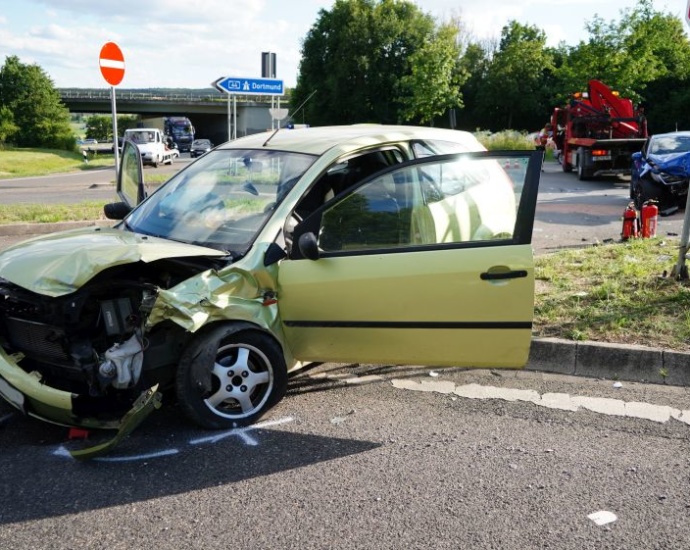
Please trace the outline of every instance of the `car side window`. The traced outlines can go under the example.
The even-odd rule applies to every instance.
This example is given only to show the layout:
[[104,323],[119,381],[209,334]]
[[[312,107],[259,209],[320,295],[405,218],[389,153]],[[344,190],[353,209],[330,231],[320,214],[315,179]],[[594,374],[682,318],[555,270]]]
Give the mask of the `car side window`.
[[319,240],[320,247],[325,251],[354,250],[397,247],[409,244],[409,228],[410,216],[403,201],[399,202],[395,183],[387,178],[376,178],[375,180],[361,187],[324,212],[322,219]]
[[378,177],[348,194],[323,211],[317,239],[320,249],[325,252],[364,251],[394,249],[413,246],[508,240],[513,237],[521,188],[525,177],[527,158],[523,164],[512,160],[495,158],[445,157],[445,161],[410,164]]
[[305,218],[312,212],[336,196],[353,187],[373,174],[390,166],[401,163],[405,160],[400,150],[394,146],[386,149],[371,151],[341,160],[331,166],[315,183],[312,187],[302,198],[295,207],[295,214],[301,219]]

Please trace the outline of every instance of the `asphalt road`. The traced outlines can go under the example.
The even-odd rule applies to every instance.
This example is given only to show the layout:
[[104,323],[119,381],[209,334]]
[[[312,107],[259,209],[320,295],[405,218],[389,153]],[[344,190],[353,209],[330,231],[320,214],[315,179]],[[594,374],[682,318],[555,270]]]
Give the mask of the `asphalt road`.
[[[30,203],[53,204],[72,204],[90,200],[102,200],[115,199],[115,172],[113,168],[96,168],[85,171],[36,177],[19,178],[0,180],[0,199],[3,204]],[[144,182],[149,175],[157,174],[172,175],[188,164],[192,160],[187,152],[170,165],[162,165],[156,168],[149,166],[144,167]]]
[[[82,441],[66,441],[66,430],[15,416],[0,416],[0,547],[15,550],[91,548],[95,549],[192,548],[407,549],[687,549],[690,538],[690,465],[687,423],[662,418],[652,420],[614,415],[624,411],[690,411],[690,396],[687,389],[626,383],[620,389],[607,382],[534,373],[414,369],[329,364],[291,378],[287,397],[256,427],[228,432],[203,432],[187,424],[173,405],[156,412],[109,457],[82,464],[67,456],[65,450],[83,445]],[[572,411],[557,409],[550,399],[567,394]],[[605,525],[595,524],[596,515],[613,514],[614,521]],[[595,406],[577,409],[587,396]],[[531,394],[539,404],[522,400]]]
[[[619,241],[621,237],[623,212],[630,200],[629,191],[630,177],[613,177],[589,181],[579,181],[573,173],[565,174],[556,162],[547,162],[541,179],[533,235],[533,244],[536,252],[541,253],[566,248],[589,246],[611,241]],[[659,216],[657,235],[662,238],[680,236],[683,226],[684,208],[669,216]]]

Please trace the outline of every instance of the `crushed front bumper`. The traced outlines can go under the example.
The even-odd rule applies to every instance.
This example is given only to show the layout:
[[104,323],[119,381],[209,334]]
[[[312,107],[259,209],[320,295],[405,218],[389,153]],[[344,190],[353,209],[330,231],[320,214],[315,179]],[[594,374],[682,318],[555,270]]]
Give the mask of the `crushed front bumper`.
[[111,428],[111,425],[103,425],[103,422],[84,422],[73,414],[72,402],[76,395],[71,393],[53,388],[42,383],[38,375],[26,372],[18,365],[23,358],[22,354],[10,355],[0,346],[0,394],[8,403],[27,415],[35,417],[48,422],[66,426],[81,426],[89,428]]
[[73,400],[77,398],[76,394],[55,389],[41,383],[39,376],[25,371],[18,365],[23,358],[22,354],[10,355],[0,346],[0,396],[24,414],[52,423],[69,427],[76,426],[94,429],[103,429],[118,430],[117,434],[106,443],[71,452],[72,456],[80,460],[100,456],[110,451],[118,442],[135,428],[154,410],[161,406],[161,395],[155,386],[143,392],[123,418],[115,421],[104,421],[99,419],[78,417],[73,413]]

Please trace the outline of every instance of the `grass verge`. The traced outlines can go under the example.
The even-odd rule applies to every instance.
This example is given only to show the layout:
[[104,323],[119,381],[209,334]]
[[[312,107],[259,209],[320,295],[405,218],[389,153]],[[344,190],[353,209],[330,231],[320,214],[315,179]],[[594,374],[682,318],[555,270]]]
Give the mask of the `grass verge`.
[[71,204],[18,204],[0,205],[0,224],[25,223],[51,223],[67,221],[87,221],[105,219],[103,212],[104,203],[111,201],[86,201],[81,203]]
[[90,156],[86,164],[81,153],[59,150],[37,149],[25,148],[19,149],[8,148],[0,150],[0,179],[46,175],[91,169],[114,165],[114,155],[103,153]]
[[668,275],[677,261],[679,240],[645,239],[574,250],[561,251],[535,258],[536,295],[535,300],[534,336],[643,345],[681,351],[690,351],[690,282],[677,281]]

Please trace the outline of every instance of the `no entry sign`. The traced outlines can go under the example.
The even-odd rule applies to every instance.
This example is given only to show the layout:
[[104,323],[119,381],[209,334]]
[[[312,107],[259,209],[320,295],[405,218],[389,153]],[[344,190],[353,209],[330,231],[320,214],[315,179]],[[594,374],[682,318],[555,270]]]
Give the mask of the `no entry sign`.
[[99,59],[100,70],[107,83],[113,86],[118,85],[124,77],[125,69],[124,57],[121,50],[117,44],[113,42],[109,42],[104,44],[100,52]]

